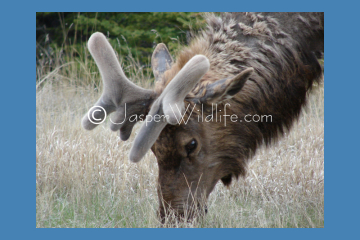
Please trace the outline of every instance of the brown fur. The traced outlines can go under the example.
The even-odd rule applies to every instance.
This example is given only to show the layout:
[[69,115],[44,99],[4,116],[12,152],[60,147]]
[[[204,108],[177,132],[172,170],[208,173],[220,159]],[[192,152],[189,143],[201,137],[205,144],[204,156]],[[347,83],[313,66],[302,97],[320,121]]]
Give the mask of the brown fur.
[[[213,14],[206,14],[208,25],[193,41],[179,53],[172,68],[166,71],[161,81],[156,84],[155,91],[159,95],[185,64],[194,56],[198,54],[206,55],[210,62],[210,69],[186,98],[186,104],[197,105],[192,115],[188,110],[189,123],[175,126],[167,125],[151,149],[157,158],[159,167],[159,199],[165,201],[167,205],[160,204],[160,214],[164,216],[164,207],[170,206],[182,214],[191,203],[189,195],[203,196],[207,198],[218,180],[222,180],[225,185],[230,185],[232,178],[245,175],[247,162],[262,143],[268,145],[290,128],[306,101],[306,94],[316,80],[318,82],[323,72],[314,54],[323,51],[324,22],[323,13],[225,13],[218,17]],[[231,104],[227,114],[235,114],[241,119],[248,114],[272,115],[272,123],[250,122],[228,122],[226,128],[223,122],[209,123],[196,121],[202,109],[200,104],[204,104],[204,115],[210,115],[212,111],[209,99],[203,97],[208,93],[207,85],[223,79],[233,77],[249,67],[254,68],[254,72],[238,94],[218,104],[218,109],[224,109],[225,104]],[[196,139],[199,145],[196,154],[187,156],[183,147],[192,139]]]

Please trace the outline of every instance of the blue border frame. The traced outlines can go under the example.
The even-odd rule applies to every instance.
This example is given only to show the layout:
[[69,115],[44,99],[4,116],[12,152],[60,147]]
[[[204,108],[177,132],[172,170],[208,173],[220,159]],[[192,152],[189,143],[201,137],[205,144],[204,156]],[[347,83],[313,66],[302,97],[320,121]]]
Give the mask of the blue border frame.
[[[303,0],[295,3],[288,1],[218,1],[210,0],[199,2],[185,0],[181,2],[157,1],[138,1],[134,2],[104,1],[99,2],[91,0],[79,2],[66,0],[53,2],[45,1],[30,2],[21,0],[7,6],[3,5],[1,21],[3,27],[1,40],[2,52],[2,68],[3,103],[7,112],[14,117],[1,119],[6,142],[2,144],[4,152],[2,156],[2,193],[1,198],[2,206],[1,223],[2,233],[9,236],[3,239],[35,238],[40,239],[87,238],[95,239],[112,237],[117,238],[163,238],[167,239],[202,238],[246,238],[257,239],[261,238],[292,239],[330,239],[334,238],[349,239],[356,231],[359,224],[359,188],[356,174],[359,167],[359,156],[354,154],[358,144],[357,137],[359,130],[357,106],[360,86],[359,79],[354,73],[358,70],[359,42],[359,26],[353,26],[358,23],[355,1],[344,1],[333,3],[326,1],[316,1]],[[326,146],[325,151],[326,160],[325,167],[326,184],[325,191],[325,229],[122,229],[118,230],[114,229],[36,229],[35,205],[35,137],[36,133],[35,102],[35,38],[34,24],[36,11],[187,11],[226,11],[230,10],[243,11],[325,11],[325,40],[326,68],[325,90],[326,94],[325,107]],[[16,97],[11,90],[16,86]]]

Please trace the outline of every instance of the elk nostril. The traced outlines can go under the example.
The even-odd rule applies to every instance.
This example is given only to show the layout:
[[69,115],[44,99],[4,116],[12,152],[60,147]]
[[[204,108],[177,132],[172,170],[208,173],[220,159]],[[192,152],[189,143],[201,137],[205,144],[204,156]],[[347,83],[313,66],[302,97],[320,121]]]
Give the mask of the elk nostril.
[[160,208],[158,211],[158,216],[160,220],[160,221],[163,225],[165,222],[165,212],[163,208]]
[[199,203],[196,205],[198,206],[198,210],[203,211],[206,215],[208,213],[208,209],[206,204],[202,205]]

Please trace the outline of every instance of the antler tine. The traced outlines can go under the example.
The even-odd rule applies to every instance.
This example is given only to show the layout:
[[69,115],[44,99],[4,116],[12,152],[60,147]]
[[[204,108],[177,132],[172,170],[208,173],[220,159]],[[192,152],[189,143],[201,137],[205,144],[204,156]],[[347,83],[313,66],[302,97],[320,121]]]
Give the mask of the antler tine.
[[210,64],[208,59],[203,55],[197,55],[192,58],[174,78],[168,85],[165,89],[163,93],[164,97],[163,104],[163,110],[165,115],[168,116],[167,120],[169,124],[175,125],[179,122],[183,113],[185,108],[184,104],[184,100],[186,96],[195,86],[205,73],[209,70]]
[[[148,115],[150,119],[147,117],[145,122],[140,129],[138,134],[135,139],[129,155],[130,160],[138,163],[155,142],[163,129],[168,124],[175,124],[180,122],[182,114],[184,110],[184,100],[186,96],[194,87],[202,77],[209,69],[210,65],[209,61],[204,55],[196,55],[185,65],[167,86],[157,100],[153,104]],[[156,118],[157,115],[165,117]]]
[[116,111],[112,119],[110,127],[112,131],[120,130],[120,136],[122,140],[127,140],[135,123],[135,121],[130,122],[128,117],[134,114],[146,114],[148,107],[154,99],[154,95],[153,91],[144,89],[137,86],[129,80],[128,80],[123,71],[113,49],[107,39],[102,33],[96,32],[90,38],[88,42],[88,48],[98,67],[103,80],[103,92],[101,97],[82,119],[82,125],[85,129],[90,130],[94,128],[105,119],[106,115]]
[[102,33],[96,32],[90,38],[88,42],[88,46],[89,50],[95,61],[99,69],[101,75],[104,82],[104,86],[107,91],[113,89],[114,83],[120,82],[125,85],[128,85],[130,81],[126,77],[117,59],[114,51],[112,47],[106,38]]

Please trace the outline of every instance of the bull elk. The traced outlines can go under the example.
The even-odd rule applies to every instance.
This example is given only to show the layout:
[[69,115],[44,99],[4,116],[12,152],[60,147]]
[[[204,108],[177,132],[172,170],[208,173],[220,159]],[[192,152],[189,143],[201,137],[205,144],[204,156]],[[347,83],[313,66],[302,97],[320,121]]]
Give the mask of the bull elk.
[[[120,138],[124,141],[128,140],[136,121],[144,121],[132,145],[128,159],[138,163],[150,148],[157,159],[159,170],[158,182],[159,212],[161,219],[165,218],[167,210],[173,209],[180,218],[187,211],[190,218],[195,210],[204,210],[203,199],[207,199],[217,182],[221,180],[224,185],[229,186],[233,178],[245,175],[247,163],[261,144],[268,145],[289,129],[306,102],[306,97],[314,82],[321,81],[322,69],[316,57],[318,53],[323,53],[324,37],[324,13],[224,13],[219,16],[212,14],[206,14],[207,27],[200,31],[187,47],[182,48],[175,62],[164,44],[158,44],[153,53],[151,61],[153,72],[156,80],[154,90],[144,89],[133,84],[125,75],[111,46],[104,35],[98,32],[93,34],[88,41],[88,47],[100,71],[104,87],[101,97],[82,119],[82,126],[88,130],[92,130],[106,114],[114,112],[111,117],[111,130],[115,131],[120,130]],[[271,115],[271,121],[250,121],[246,117],[253,115]]]

